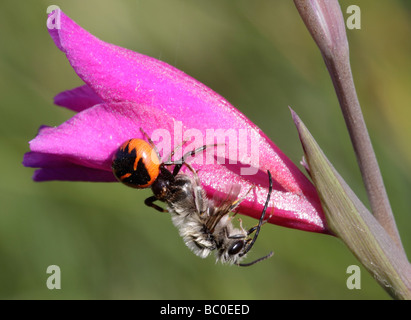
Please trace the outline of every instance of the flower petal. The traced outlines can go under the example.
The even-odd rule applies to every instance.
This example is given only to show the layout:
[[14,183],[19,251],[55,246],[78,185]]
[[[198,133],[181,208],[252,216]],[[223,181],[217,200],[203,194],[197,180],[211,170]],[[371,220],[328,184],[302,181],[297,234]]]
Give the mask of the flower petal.
[[[42,127],[37,137],[29,143],[32,151],[26,154],[23,163],[26,166],[43,168],[35,172],[33,179],[37,181],[57,180],[110,182],[115,180],[111,170],[111,156],[123,142],[130,138],[142,138],[140,126],[150,135],[157,129],[161,122],[162,129],[170,133],[170,140],[174,141],[175,122],[168,114],[162,113],[150,107],[128,102],[96,105],[77,114],[72,118],[58,127]],[[238,212],[258,218],[261,214],[268,190],[268,180],[266,172],[260,171],[253,175],[245,176],[240,174],[239,166],[233,165],[226,165],[202,163],[194,164],[201,157],[197,156],[193,161],[193,165],[199,172],[200,178],[210,198],[217,192],[223,192],[232,184],[238,184],[242,186],[241,196],[246,194],[250,188],[255,187],[238,208]],[[287,191],[278,183],[274,180],[274,191],[267,215],[270,222],[289,227],[318,232],[325,232],[325,228],[317,207],[305,198]],[[183,152],[190,151],[189,146]]]
[[57,168],[42,168],[35,171],[33,176],[33,180],[37,182],[41,182],[54,180],[75,181],[103,182],[115,182],[117,181],[111,172],[88,168],[82,166],[70,165],[72,166]]
[[[238,174],[230,170],[230,166],[223,166],[217,165],[206,165],[199,170],[199,174],[202,184],[207,192],[208,196],[212,197],[216,191],[224,192],[227,186],[234,184],[238,184],[242,186],[240,197],[244,195],[253,187],[252,191],[241,203],[236,211],[243,214],[259,219],[261,215],[268,193],[268,176],[266,172],[260,171],[256,175],[244,176]],[[279,184],[274,183],[274,188],[266,215],[268,222],[286,227],[298,229],[307,231],[323,233],[328,233],[327,225],[323,216],[321,206],[313,200],[291,192],[284,191]]]
[[[83,166],[112,172],[111,171],[111,159],[114,152],[125,140],[132,138],[143,138],[139,127],[143,127],[151,131],[160,123],[164,123],[164,129],[172,124],[172,118],[165,114],[162,114],[153,108],[129,102],[120,102],[116,103],[100,104],[79,113],[61,125],[55,128],[47,127],[42,128],[36,138],[30,141],[30,148],[34,155],[43,154],[47,154],[62,157],[72,163]],[[170,120],[163,122],[163,116]],[[33,154],[28,157],[31,162]],[[56,161],[55,157],[50,161]]]
[[35,152],[27,152],[24,156],[23,161],[23,165],[27,167],[40,168],[40,167],[51,168],[65,167],[66,166],[72,164],[66,157],[59,155],[43,153]]
[[259,165],[262,170],[270,170],[275,180],[281,184],[286,190],[299,194],[306,194],[311,197],[316,197],[316,193],[312,185],[301,172],[261,130],[224,99],[206,86],[177,69],[161,61],[102,41],[90,34],[61,12],[61,29],[49,29],[50,33],[57,46],[64,52],[76,72],[83,81],[106,102],[115,101],[131,101],[141,104],[147,104],[164,111],[176,119],[182,121],[186,127],[199,129],[205,135],[207,129],[240,130],[248,130],[259,138]]
[[95,92],[86,85],[84,85],[70,90],[68,90],[60,93],[54,97],[54,103],[59,106],[62,106],[74,111],[79,112],[93,106],[104,102]]
[[[262,131],[222,97],[204,85],[174,67],[150,57],[101,41],[80,27],[61,12],[60,17],[60,28],[48,30],[59,49],[63,51],[76,72],[89,88],[76,89],[63,95],[81,97],[81,90],[89,90],[99,96],[105,103],[90,107],[89,103],[82,104],[82,98],[75,98],[76,102],[61,103],[76,111],[84,110],[59,127],[40,131],[39,135],[30,144],[31,150],[37,153],[59,155],[76,165],[108,172],[110,168],[112,154],[126,139],[143,137],[138,128],[142,127],[150,136],[155,130],[161,129],[170,133],[172,143],[168,146],[173,149],[188,131],[195,130],[204,138],[211,132],[223,131],[225,141],[231,133],[245,146],[246,154],[238,154],[239,157],[245,155],[256,146],[257,151],[243,162],[247,168],[247,162],[253,174],[242,175],[243,163],[229,165],[230,155],[226,148],[222,156],[226,164],[196,164],[203,185],[211,197],[217,191],[224,191],[224,186],[237,183],[242,186],[242,196],[253,186],[256,187],[239,206],[238,212],[259,218],[268,192],[268,182],[267,169],[271,172],[275,181],[275,190],[268,211],[271,222],[285,226],[318,232],[328,232],[318,196],[314,187],[305,176]],[[50,178],[54,172],[45,170],[42,174]],[[248,133],[245,139],[239,139],[240,131]],[[56,178],[62,178],[57,173]]]

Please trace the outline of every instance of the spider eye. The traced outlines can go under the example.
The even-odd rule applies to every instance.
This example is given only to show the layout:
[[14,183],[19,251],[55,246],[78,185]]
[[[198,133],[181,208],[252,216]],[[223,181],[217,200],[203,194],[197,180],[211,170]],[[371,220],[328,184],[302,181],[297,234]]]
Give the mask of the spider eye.
[[237,241],[232,245],[228,251],[229,256],[230,255],[234,255],[237,254],[241,251],[244,246],[244,241]]

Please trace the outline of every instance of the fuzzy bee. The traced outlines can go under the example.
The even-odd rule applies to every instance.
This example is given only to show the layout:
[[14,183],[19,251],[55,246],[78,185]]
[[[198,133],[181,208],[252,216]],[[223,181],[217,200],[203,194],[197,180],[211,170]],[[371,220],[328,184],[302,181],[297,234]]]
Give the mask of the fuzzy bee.
[[[247,230],[242,227],[241,219],[239,228],[234,227],[232,219],[235,214],[230,215],[247,195],[239,199],[240,186],[233,185],[227,195],[223,198],[214,197],[213,199],[208,198],[197,173],[185,160],[205,150],[209,146],[205,145],[187,153],[178,161],[171,161],[174,151],[170,155],[167,161],[160,161],[160,157],[157,149],[147,134],[142,130],[147,140],[139,139],[131,139],[127,141],[118,149],[113,158],[112,167],[114,175],[122,182],[129,186],[140,189],[151,187],[153,195],[145,200],[145,204],[159,211],[170,213],[173,223],[177,228],[185,243],[196,255],[202,258],[208,257],[214,251],[216,255],[216,260],[226,264],[234,264],[240,266],[249,266],[272,256],[272,252],[258,259],[248,263],[241,263],[256,241],[265,217],[273,186],[271,174],[268,170],[269,189],[263,210],[257,225]],[[191,176],[180,172],[183,165],[187,166],[191,172]],[[161,201],[166,204],[167,210],[153,202]],[[173,171],[168,170],[169,166],[174,166]]]

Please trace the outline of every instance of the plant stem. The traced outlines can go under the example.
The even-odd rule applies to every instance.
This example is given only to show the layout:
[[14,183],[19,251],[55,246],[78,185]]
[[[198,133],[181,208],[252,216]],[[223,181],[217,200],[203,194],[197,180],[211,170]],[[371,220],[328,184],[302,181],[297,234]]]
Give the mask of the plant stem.
[[384,228],[398,246],[402,248],[401,241],[386,191],[383,180],[362,113],[356,92],[352,75],[348,56],[339,56],[331,59],[324,58],[326,64],[334,85],[340,105],[351,139],[366,189],[372,211],[375,217]]
[[346,36],[345,25],[340,6],[337,0],[318,1],[294,0],[296,6],[306,26],[320,49],[322,55],[332,80],[355,152],[365,186],[372,212],[377,220],[387,232],[399,248],[404,251],[396,225],[378,164],[366,126],[356,92],[350,65],[348,40]]

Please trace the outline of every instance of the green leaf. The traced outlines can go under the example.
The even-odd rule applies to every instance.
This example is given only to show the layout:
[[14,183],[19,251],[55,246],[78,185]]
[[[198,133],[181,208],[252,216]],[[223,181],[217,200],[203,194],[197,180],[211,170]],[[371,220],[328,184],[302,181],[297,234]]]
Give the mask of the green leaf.
[[303,147],[307,166],[310,174],[319,194],[330,230],[345,243],[350,250],[379,283],[394,299],[411,299],[411,267],[404,253],[395,244],[391,238],[345,182],[328,160],[308,130],[293,110],[291,110]]

